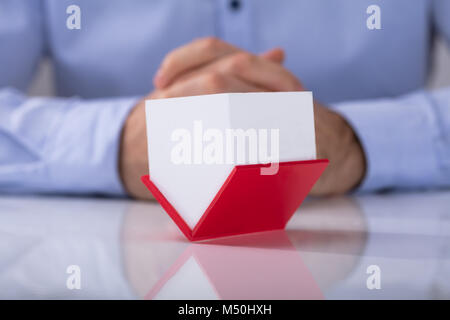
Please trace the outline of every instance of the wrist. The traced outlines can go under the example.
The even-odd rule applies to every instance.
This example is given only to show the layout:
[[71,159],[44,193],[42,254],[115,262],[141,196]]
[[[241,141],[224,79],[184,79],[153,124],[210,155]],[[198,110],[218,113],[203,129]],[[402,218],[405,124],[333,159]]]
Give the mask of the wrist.
[[352,128],[343,117],[327,108],[316,103],[315,106],[315,120],[317,151],[318,158],[326,158],[330,160],[330,164],[324,173],[322,178],[318,181],[317,188],[313,189],[313,193],[320,194],[338,194],[345,193],[352,190],[358,186],[364,178],[366,166],[364,152],[359,141]]
[[129,195],[136,198],[148,198],[149,194],[147,190],[140,181],[140,176],[147,174],[148,168],[145,117],[145,100],[141,100],[131,111],[124,125],[121,138],[121,143],[119,159],[120,159],[119,168],[122,182]]

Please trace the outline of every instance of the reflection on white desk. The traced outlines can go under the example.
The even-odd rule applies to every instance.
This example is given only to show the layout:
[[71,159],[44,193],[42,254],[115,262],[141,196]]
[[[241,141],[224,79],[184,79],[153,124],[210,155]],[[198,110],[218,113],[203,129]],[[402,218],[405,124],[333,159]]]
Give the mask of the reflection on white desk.
[[[401,299],[435,299],[450,298],[450,191],[437,192],[372,195],[326,199],[310,199],[304,203],[289,223],[286,231],[276,231],[195,243],[187,242],[159,205],[153,202],[140,202],[128,200],[84,198],[0,196],[0,299],[44,298],[73,299]],[[66,269],[72,265],[80,266],[80,289],[69,289],[66,284],[69,276]],[[374,273],[367,273],[369,266],[376,266],[379,271],[379,289],[369,289]]]

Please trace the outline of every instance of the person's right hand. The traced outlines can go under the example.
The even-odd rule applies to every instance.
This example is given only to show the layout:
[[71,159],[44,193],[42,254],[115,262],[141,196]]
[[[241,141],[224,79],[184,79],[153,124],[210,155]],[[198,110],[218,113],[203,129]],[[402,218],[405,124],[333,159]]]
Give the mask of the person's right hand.
[[[256,55],[239,49],[218,39],[210,38],[204,38],[193,42],[174,50],[166,56],[154,81],[157,89],[151,96],[155,98],[165,98],[194,95],[230,92],[279,91],[304,91],[301,81],[282,65],[284,53],[281,49],[273,49],[261,55]],[[317,153],[318,158],[330,159],[330,163],[310,193],[319,196],[345,193],[357,187],[364,177],[366,168],[365,157],[362,147],[353,129],[343,117],[315,100],[314,107]]]
[[122,182],[128,194],[134,198],[143,199],[153,199],[152,195],[141,181],[139,177],[148,174],[148,165],[147,142],[146,134],[145,111],[145,100],[150,97],[145,97],[132,109],[125,123],[122,133],[119,154],[119,170]]
[[282,65],[284,58],[284,51],[278,48],[272,49],[261,54],[254,54],[235,47],[230,44],[218,39],[210,37],[196,40],[169,53],[164,59],[155,77],[154,82],[156,90],[150,97],[155,98],[165,98],[220,93],[243,92],[284,91],[299,91],[303,90],[301,83],[293,74]]
[[[258,56],[250,54],[220,40],[213,38],[206,38],[198,40],[174,50],[164,59],[159,74],[155,80],[156,90],[139,102],[130,113],[123,128],[119,158],[119,171],[124,186],[129,195],[135,198],[146,199],[153,198],[150,193],[140,180],[141,175],[148,174],[148,161],[145,116],[145,100],[153,98],[163,98],[215,93],[235,92],[273,91],[277,88],[269,88],[265,87],[285,85],[280,90],[300,89],[300,85],[281,65],[284,58],[283,50],[277,49],[271,50]],[[275,75],[280,74],[290,77],[279,83]],[[218,68],[222,68],[223,73],[219,73]],[[261,81],[257,81],[257,77],[261,77]],[[231,73],[236,69],[235,76]],[[244,76],[247,69],[248,75]]]
[[[191,43],[175,50],[165,58],[155,79],[156,90],[147,98],[161,98],[231,92],[284,91],[303,91],[300,81],[281,65],[284,54],[280,49],[271,50],[261,55],[256,55],[243,51],[217,39],[206,38]],[[325,107],[315,101],[315,125],[318,156],[330,159],[330,164],[311,192],[316,195],[342,194],[351,190],[360,183],[365,173],[365,157],[361,146],[352,128],[341,116]],[[149,198],[150,194],[140,180],[140,176],[147,174],[147,152],[144,101],[142,100],[131,113],[124,128],[120,157],[120,172],[125,187],[131,196],[139,198]]]

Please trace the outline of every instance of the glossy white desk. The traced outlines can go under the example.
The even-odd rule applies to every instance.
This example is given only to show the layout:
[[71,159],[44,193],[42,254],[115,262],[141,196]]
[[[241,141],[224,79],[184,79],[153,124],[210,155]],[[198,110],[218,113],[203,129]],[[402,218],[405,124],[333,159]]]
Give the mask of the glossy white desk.
[[[157,203],[121,200],[81,198],[0,196],[0,299],[30,298],[95,299],[161,299],[170,298],[193,299],[199,298],[212,299],[302,299],[383,299],[450,298],[450,191],[437,192],[392,194],[328,199],[311,199],[305,203],[291,220],[286,231],[270,232],[194,244],[187,241]],[[68,289],[66,282],[71,275],[66,272],[70,265],[79,266],[80,289]],[[367,280],[370,276],[369,288],[375,285],[374,274],[380,279],[380,289],[368,289]],[[375,273],[368,274],[367,268],[375,265]]]

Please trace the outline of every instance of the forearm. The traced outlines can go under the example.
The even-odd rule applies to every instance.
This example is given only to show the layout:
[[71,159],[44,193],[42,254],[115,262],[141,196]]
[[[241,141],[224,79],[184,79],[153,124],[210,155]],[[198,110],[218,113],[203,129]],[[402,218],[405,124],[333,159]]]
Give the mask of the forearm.
[[2,89],[0,93],[0,137],[1,141],[0,184],[0,192],[65,193],[98,193],[123,196],[124,192],[118,173],[118,158],[120,138],[123,124],[131,108],[136,102],[136,98],[85,100],[73,98],[28,98],[16,90]]
[[333,105],[332,108],[345,118],[349,122],[361,142],[367,161],[367,171],[359,189],[363,191],[374,191],[383,189],[400,188],[405,189],[450,187],[450,88],[434,92],[422,91],[396,98],[349,102],[345,102]]

